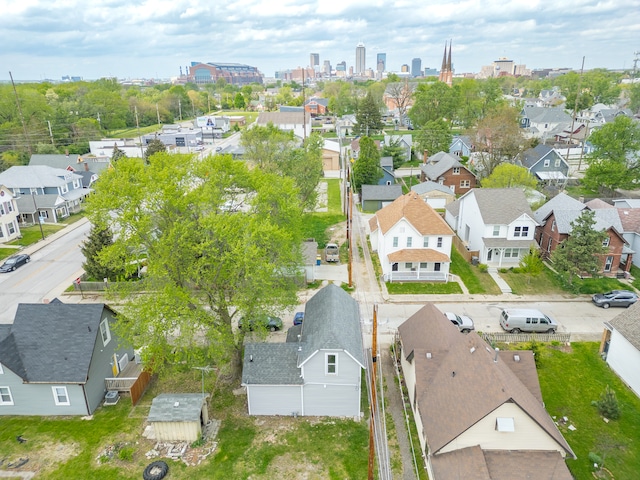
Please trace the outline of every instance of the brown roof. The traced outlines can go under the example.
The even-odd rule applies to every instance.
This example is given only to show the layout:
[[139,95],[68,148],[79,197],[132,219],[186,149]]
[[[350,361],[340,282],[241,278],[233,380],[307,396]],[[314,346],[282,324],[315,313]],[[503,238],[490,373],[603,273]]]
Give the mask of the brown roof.
[[414,191],[400,197],[390,204],[381,209],[376,213],[377,223],[383,234],[384,234],[403,218],[407,221],[422,235],[453,235],[453,232],[441,216]]
[[609,324],[616,330],[637,349],[640,350],[640,302],[637,302],[626,309],[611,320]]
[[[433,455],[500,406],[508,402],[516,404],[570,455],[574,456],[570,447],[541,403],[501,357],[494,361],[496,354],[481,337],[474,332],[464,335],[431,303],[427,304],[398,328],[405,357],[413,356],[416,375],[416,397],[430,451]],[[452,399],[473,398],[462,408]],[[515,368],[527,368],[523,365]]]
[[611,208],[615,208],[610,204],[598,198],[596,198],[589,201],[584,204],[588,207],[593,210],[600,209]]
[[429,248],[422,248],[420,249],[404,249],[396,251],[387,255],[390,262],[451,262],[450,258],[445,254]]
[[618,208],[618,212],[623,228],[624,232],[633,232],[640,233],[640,208]]
[[530,480],[534,478],[538,480],[574,480],[562,456],[557,451],[515,450],[482,450],[478,445],[437,455],[431,458],[431,463],[434,474],[435,480]]

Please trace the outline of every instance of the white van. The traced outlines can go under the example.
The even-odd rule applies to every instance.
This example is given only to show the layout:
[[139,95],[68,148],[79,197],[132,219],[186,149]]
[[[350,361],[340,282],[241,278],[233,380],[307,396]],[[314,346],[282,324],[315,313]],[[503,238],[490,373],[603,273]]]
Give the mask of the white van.
[[500,316],[500,324],[503,329],[511,333],[529,332],[546,333],[555,333],[558,327],[557,322],[548,316],[535,309],[508,308],[503,310]]

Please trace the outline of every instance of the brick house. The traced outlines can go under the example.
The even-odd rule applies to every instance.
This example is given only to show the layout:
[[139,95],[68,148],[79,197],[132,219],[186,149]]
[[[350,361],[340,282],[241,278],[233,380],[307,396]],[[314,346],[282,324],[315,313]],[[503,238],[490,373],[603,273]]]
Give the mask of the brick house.
[[464,194],[477,186],[477,181],[476,177],[465,165],[460,162],[460,158],[447,152],[440,152],[426,159],[426,151],[425,153],[424,163],[421,167],[421,171],[420,178],[421,182],[432,181],[448,187],[456,194]]

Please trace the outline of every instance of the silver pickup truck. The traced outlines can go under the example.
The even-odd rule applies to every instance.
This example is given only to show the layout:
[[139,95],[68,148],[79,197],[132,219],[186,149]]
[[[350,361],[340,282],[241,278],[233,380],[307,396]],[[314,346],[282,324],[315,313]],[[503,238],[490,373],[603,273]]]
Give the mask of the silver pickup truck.
[[325,248],[325,261],[328,262],[339,262],[340,258],[339,257],[339,246],[335,243],[328,243]]

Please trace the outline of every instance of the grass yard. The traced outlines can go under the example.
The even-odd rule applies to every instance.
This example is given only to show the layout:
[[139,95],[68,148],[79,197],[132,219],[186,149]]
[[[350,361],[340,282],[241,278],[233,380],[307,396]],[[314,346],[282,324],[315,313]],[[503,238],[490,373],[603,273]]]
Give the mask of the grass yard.
[[386,286],[389,293],[393,295],[400,294],[459,294],[463,292],[460,286],[457,282],[438,283],[422,282],[387,282]]
[[[342,479],[360,479],[366,476],[368,457],[368,427],[366,421],[293,417],[249,417],[246,413],[246,397],[233,395],[229,390],[214,394],[209,410],[210,417],[221,421],[215,451],[196,466],[186,466],[183,462],[167,460],[170,470],[168,477],[174,480],[186,480],[196,478],[225,479],[271,479],[275,478]],[[4,467],[21,459],[30,459],[21,469],[40,472],[37,478],[57,479],[130,480],[141,478],[145,466],[152,462],[144,456],[156,443],[141,436],[153,397],[162,391],[200,391],[200,372],[169,373],[164,380],[154,382],[139,404],[133,408],[128,398],[121,398],[117,405],[99,408],[90,421],[75,417],[3,417],[0,423],[0,449]],[[206,389],[213,385],[212,379],[205,377]],[[24,444],[15,440],[19,435],[28,440]],[[210,447],[212,443],[205,443],[200,449]]]
[[[542,360],[538,370],[543,396],[547,410],[552,417],[560,418],[564,416],[568,417],[568,425],[560,425],[560,429],[577,456],[577,460],[568,460],[567,464],[577,480],[593,479],[593,463],[589,458],[590,451],[604,459],[604,467],[612,474],[594,478],[636,479],[640,470],[640,400],[609,368],[598,354],[599,343],[589,342],[587,343],[573,343],[570,349],[548,345],[541,349]],[[607,424],[591,402],[599,399],[608,384],[615,391],[622,413],[619,420],[610,420]],[[574,425],[577,430],[571,431],[567,428],[569,424]]]
[[481,271],[479,267],[469,264],[456,249],[452,247],[451,256],[452,261],[450,270],[452,274],[458,275],[469,291],[470,294],[478,294],[499,295],[501,292],[499,288],[488,273]]

